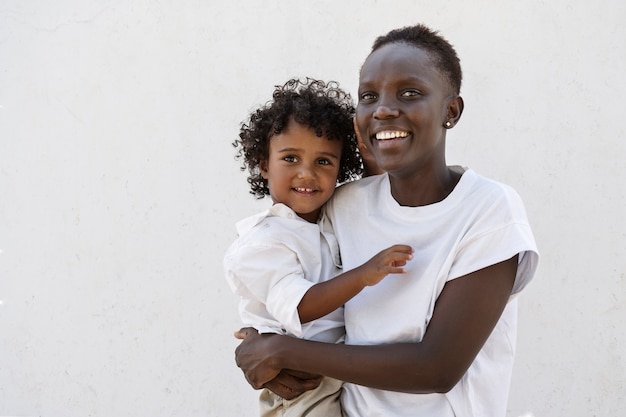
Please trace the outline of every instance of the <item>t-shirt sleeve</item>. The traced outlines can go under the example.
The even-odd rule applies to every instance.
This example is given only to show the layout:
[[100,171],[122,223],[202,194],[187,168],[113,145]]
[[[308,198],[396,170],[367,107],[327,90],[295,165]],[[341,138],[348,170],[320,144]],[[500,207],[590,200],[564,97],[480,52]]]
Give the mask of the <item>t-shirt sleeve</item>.
[[511,258],[519,253],[517,273],[514,286],[512,291],[512,295],[521,291],[533,277],[538,261],[538,255],[530,228],[527,224],[512,223],[504,226],[487,234],[482,235],[463,246],[457,254],[449,276],[450,280],[463,276]]
[[297,337],[302,337],[302,327],[297,310],[298,305],[304,295],[314,283],[305,279],[301,265],[295,252],[284,245],[277,243],[272,244],[254,244],[241,247],[224,258],[230,285],[235,293],[243,297],[251,297],[265,305],[267,311],[288,333]]
[[512,295],[520,292],[531,281],[537,267],[539,258],[535,240],[520,197],[510,188],[504,196],[484,210],[482,215],[478,217],[458,247],[449,275],[449,280],[457,278],[506,260],[518,254],[518,267]]

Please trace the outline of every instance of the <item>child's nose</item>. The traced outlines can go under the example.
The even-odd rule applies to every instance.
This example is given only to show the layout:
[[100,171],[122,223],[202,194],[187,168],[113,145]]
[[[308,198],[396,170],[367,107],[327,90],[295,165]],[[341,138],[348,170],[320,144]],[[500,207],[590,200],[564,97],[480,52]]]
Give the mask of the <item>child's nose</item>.
[[315,172],[313,168],[310,164],[302,164],[298,172],[298,176],[301,178],[312,178],[315,176]]

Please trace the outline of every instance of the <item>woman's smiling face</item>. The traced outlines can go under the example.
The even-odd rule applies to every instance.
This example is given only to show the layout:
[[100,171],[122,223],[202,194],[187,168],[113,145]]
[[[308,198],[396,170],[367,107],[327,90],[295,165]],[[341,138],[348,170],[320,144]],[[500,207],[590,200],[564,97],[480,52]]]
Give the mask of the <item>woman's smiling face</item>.
[[392,43],[381,47],[368,56],[361,70],[356,117],[358,129],[366,144],[371,151],[380,167],[391,174],[406,176],[419,171],[430,164],[445,163],[445,131],[444,124],[448,118],[448,105],[455,95],[447,79],[442,75],[426,50],[404,43]]

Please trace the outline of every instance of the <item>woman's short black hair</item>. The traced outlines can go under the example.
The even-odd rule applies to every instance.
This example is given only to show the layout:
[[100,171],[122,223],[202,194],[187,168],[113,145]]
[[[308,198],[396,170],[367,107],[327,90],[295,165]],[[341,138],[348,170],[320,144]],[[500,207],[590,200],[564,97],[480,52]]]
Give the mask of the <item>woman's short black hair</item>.
[[413,26],[409,26],[393,30],[384,35],[377,38],[374,43],[371,52],[375,51],[381,47],[388,44],[402,42],[418,47],[427,51],[435,63],[449,82],[455,94],[459,95],[462,81],[462,73],[460,61],[454,48],[446,39],[437,32],[421,24]]
[[260,199],[270,194],[266,181],[261,175],[260,163],[269,158],[269,141],[273,136],[281,133],[292,119],[296,122],[312,129],[319,138],[324,136],[329,140],[338,140],[342,142],[342,149],[338,179],[338,184],[358,178],[362,172],[362,162],[357,146],[357,141],[353,125],[355,110],[350,94],[343,91],[335,81],[328,82],[307,78],[306,80],[292,79],[281,86],[275,86],[272,100],[251,113],[247,121],[241,124],[239,139],[231,144],[238,149],[236,157],[242,160],[241,171],[249,170],[249,176],[247,180],[251,187],[251,194]]

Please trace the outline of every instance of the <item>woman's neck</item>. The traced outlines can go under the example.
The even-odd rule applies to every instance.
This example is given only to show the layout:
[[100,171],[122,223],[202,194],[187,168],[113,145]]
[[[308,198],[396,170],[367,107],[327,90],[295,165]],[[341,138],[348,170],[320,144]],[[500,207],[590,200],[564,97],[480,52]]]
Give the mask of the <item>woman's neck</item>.
[[424,170],[407,177],[397,176],[389,173],[389,177],[391,188],[391,193],[395,200],[402,206],[416,207],[430,205],[442,201],[452,192],[459,181],[464,171],[463,167],[455,166],[444,166],[444,168],[437,170]]

